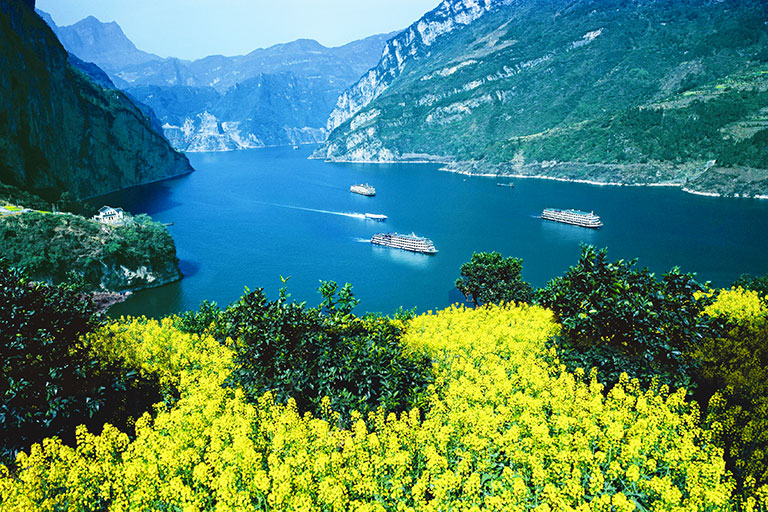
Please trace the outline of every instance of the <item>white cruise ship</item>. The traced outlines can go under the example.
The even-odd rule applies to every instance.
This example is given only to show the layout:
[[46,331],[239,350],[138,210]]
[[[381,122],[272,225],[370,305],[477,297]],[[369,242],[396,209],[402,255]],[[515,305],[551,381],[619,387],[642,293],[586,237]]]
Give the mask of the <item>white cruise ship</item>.
[[586,212],[572,209],[568,210],[563,210],[551,208],[545,208],[542,213],[541,218],[547,220],[555,221],[584,227],[597,229],[603,225],[599,217],[592,212]]
[[435,254],[438,252],[431,240],[414,234],[408,235],[404,235],[396,233],[381,233],[373,235],[371,242],[372,244],[386,246],[424,254]]
[[356,184],[351,186],[350,189],[351,192],[367,196],[375,196],[375,188],[366,183],[367,184]]

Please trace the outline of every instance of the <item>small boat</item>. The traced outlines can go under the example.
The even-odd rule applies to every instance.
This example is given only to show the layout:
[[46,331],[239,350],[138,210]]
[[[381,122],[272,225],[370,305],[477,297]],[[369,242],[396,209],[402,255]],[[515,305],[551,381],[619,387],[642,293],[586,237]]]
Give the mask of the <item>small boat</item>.
[[367,184],[356,184],[351,186],[350,189],[351,192],[367,196],[374,196],[376,192],[374,187]]
[[381,214],[365,213],[365,218],[371,220],[378,221],[382,222],[387,220],[388,216]]
[[514,188],[514,183],[496,183],[497,186],[503,187],[507,187]]
[[298,150],[299,148],[299,146],[297,145],[293,145],[293,150]]

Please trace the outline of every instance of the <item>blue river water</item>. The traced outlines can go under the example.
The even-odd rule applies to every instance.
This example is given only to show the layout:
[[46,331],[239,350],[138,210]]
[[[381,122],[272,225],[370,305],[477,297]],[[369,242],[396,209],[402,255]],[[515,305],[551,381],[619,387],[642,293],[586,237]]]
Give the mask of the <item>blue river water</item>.
[[[316,290],[321,279],[353,284],[354,295],[361,300],[358,310],[391,313],[400,306],[421,311],[442,308],[463,299],[453,286],[461,265],[476,251],[494,251],[524,259],[523,277],[538,288],[577,262],[582,242],[608,248],[610,260],[638,258],[640,265],[660,274],[676,266],[718,286],[727,286],[742,273],[765,274],[768,270],[768,200],[726,199],[689,195],[676,188],[599,186],[545,180],[472,177],[440,171],[437,164],[339,164],[307,159],[313,147],[296,149],[278,148],[188,155],[197,171],[185,177],[137,187],[99,198],[105,204],[122,207],[136,214],[147,213],[159,222],[170,223],[185,278],[177,283],[135,293],[125,302],[113,307],[109,314],[160,316],[196,308],[204,298],[225,305],[237,299],[246,288],[263,287],[269,297],[276,297],[283,277],[288,278],[288,290],[294,299],[316,305],[320,300]],[[384,231],[412,232],[432,239],[440,253],[430,256],[370,245],[372,234]],[[595,210],[605,225],[598,231],[538,219],[544,207]],[[377,188],[375,198],[349,193],[350,184],[366,182]],[[384,224],[362,218],[365,212],[388,215]],[[514,180],[515,188],[496,186]]]

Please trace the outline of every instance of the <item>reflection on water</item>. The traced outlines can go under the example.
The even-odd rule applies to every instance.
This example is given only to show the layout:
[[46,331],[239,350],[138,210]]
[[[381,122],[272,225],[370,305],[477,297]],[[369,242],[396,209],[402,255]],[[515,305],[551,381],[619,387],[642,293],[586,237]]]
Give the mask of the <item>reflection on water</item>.
[[[127,301],[114,305],[109,311],[109,316],[116,317],[127,315],[135,316],[146,315],[157,317],[165,316],[196,307],[184,300],[184,296],[182,284],[183,280],[162,286],[157,288],[153,288],[132,293]],[[141,305],[141,309],[136,308],[137,303]]]
[[132,212],[135,213],[144,213],[153,216],[182,205],[172,199],[173,189],[180,181],[184,180],[189,176],[183,176],[178,178],[174,178],[142,186],[135,186],[116,192],[95,198],[90,201],[99,206],[103,203],[111,206],[113,204],[135,204],[139,203],[144,206],[140,212]]
[[556,237],[562,240],[577,241],[589,244],[593,244],[598,237],[598,230],[594,229],[547,220],[542,220],[540,225],[543,233],[548,237]]
[[432,260],[437,255],[428,255],[400,249],[384,247],[371,244],[371,251],[375,258],[389,261],[397,264],[409,266],[415,268],[428,268]]
[[195,276],[199,272],[201,267],[200,263],[194,261],[186,260],[179,260],[179,268],[185,278],[189,278]]

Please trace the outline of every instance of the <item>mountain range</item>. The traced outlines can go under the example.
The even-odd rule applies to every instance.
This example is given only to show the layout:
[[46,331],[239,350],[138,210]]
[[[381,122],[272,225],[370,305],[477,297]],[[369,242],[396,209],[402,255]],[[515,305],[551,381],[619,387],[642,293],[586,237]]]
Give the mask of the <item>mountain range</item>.
[[681,186],[692,191],[733,195],[768,195],[768,10],[762,0],[637,0],[447,0],[387,42],[379,63],[342,94],[328,120],[329,139],[314,156],[331,160],[358,161],[445,161],[447,169],[470,173],[500,173],[628,184],[659,183]]
[[246,55],[230,57],[216,55],[193,61],[161,57],[138,50],[115,22],[104,23],[91,16],[72,25],[59,27],[47,13],[38,11],[55,32],[67,50],[81,60],[94,63],[105,71],[113,83],[140,103],[148,105],[158,117],[168,140],[177,148],[186,151],[210,151],[319,142],[326,138],[326,121],[340,93],[354,82],[379,59],[385,43],[393,34],[377,35],[334,48],[328,48],[313,40],[303,39],[256,50]]
[[34,0],[0,0],[0,100],[0,182],[38,194],[48,200],[56,200],[64,191],[76,198],[84,198],[147,182],[187,173],[193,170],[186,157],[172,148],[160,133],[154,129],[151,118],[144,114],[124,93],[92,80],[88,71],[98,75],[94,66],[70,57],[49,28],[34,12]]

